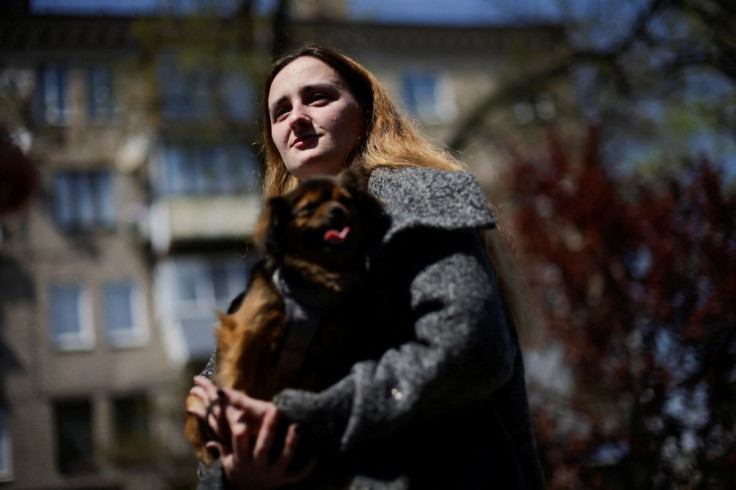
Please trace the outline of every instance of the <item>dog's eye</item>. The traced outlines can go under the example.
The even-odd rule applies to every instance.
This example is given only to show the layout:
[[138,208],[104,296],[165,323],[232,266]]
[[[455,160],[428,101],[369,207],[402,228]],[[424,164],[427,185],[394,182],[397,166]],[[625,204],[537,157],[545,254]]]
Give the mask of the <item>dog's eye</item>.
[[344,193],[340,193],[337,197],[337,201],[341,204],[347,208],[352,208],[355,204],[355,200],[353,196],[347,193],[343,192]]
[[318,206],[318,202],[310,202],[301,207],[297,212],[297,216],[301,217],[305,217],[310,215],[314,213]]

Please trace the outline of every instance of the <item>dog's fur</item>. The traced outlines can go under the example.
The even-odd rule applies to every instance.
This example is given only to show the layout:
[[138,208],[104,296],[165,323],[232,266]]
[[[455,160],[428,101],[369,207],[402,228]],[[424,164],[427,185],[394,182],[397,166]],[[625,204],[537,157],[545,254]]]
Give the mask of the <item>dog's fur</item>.
[[[269,399],[285,387],[316,389],[314,372],[309,374],[307,365],[285,366],[277,362],[287,329],[286,303],[274,281],[275,272],[290,278],[303,288],[334,298],[330,305],[336,304],[360,282],[365,272],[367,254],[379,241],[385,229],[386,217],[379,202],[366,191],[364,178],[355,171],[345,170],[337,177],[321,177],[307,180],[288,194],[268,201],[256,228],[255,241],[266,257],[252,270],[250,282],[236,311],[230,314],[219,313],[219,326],[217,330],[218,363],[215,381],[219,386],[240,390],[255,398]],[[198,458],[208,465],[215,459],[204,447],[209,431],[196,417],[188,414],[185,430]],[[324,346],[338,343],[342,335],[333,331],[341,325],[321,326],[319,356],[328,353]],[[189,395],[186,401],[187,410],[197,407],[205,410],[199,397]]]

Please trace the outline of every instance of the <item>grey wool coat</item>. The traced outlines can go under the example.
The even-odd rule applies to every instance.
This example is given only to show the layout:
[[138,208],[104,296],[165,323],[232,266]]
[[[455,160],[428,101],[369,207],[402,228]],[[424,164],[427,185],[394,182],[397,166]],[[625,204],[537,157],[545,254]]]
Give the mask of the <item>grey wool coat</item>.
[[[282,413],[281,421],[300,423],[300,449],[319,456],[321,463],[313,475],[295,488],[403,489],[407,488],[510,489],[536,490],[544,487],[534,445],[517,333],[501,301],[496,281],[478,230],[495,226],[495,218],[479,185],[468,172],[441,172],[424,168],[376,169],[369,178],[369,190],[383,202],[391,222],[381,244],[371,256],[367,282],[351,328],[358,344],[372,346],[354,357],[358,360],[330,385],[317,393],[286,389],[273,400]],[[199,471],[201,489],[228,488],[217,463]]]

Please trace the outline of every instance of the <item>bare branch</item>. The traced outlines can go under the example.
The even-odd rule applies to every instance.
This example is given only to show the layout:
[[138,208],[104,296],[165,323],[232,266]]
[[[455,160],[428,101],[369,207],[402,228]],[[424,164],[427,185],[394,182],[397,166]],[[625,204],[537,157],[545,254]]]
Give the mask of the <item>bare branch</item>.
[[672,74],[692,66],[711,66],[736,83],[736,49],[732,27],[735,23],[730,12],[734,7],[724,7],[719,3],[717,9],[725,10],[724,18],[719,17],[719,12],[714,13],[701,7],[690,5],[687,0],[651,0],[639,13],[625,36],[606,47],[598,49],[576,49],[552,65],[505,82],[484,97],[472,112],[461,121],[446,145],[455,152],[466,146],[473,133],[481,126],[486,115],[516,97],[526,96],[529,92],[569,74],[576,68],[592,65],[612,73],[615,85],[620,95],[629,96],[636,86],[631,80],[631,75],[623,58],[641,42],[652,48],[663,46],[672,46],[673,40],[654,38],[650,28],[653,22],[666,11],[676,9],[683,13],[694,13],[707,25],[719,25],[710,43],[713,52],[706,50],[689,53],[682,51],[665,69]]

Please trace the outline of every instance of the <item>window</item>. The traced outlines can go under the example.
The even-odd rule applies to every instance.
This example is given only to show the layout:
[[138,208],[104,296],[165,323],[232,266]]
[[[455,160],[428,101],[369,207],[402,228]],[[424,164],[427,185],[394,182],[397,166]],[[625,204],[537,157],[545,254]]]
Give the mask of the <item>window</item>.
[[213,310],[226,311],[231,301],[244,290],[247,282],[247,271],[252,258],[235,257],[215,260],[200,257],[194,257],[185,259],[177,259],[174,263],[173,283],[169,286],[175,295],[172,302],[173,312],[180,327],[184,342],[190,359],[207,360],[215,347],[212,326],[216,318]]
[[257,112],[258,107],[257,102],[257,98],[250,80],[245,72],[237,70],[224,73],[220,91],[222,99],[221,101],[226,115],[235,121],[246,122],[252,119]]
[[144,394],[133,394],[112,399],[115,442],[115,456],[120,464],[148,461],[153,452],[150,425],[150,417],[151,407],[148,397]]
[[59,350],[77,350],[90,349],[94,343],[91,314],[87,295],[80,284],[56,284],[49,287],[49,321],[53,345]]
[[214,310],[226,311],[232,300],[244,290],[248,281],[248,271],[256,258],[255,254],[248,253],[244,255],[190,256],[181,256],[158,261],[155,272],[155,286],[158,298],[154,305],[163,333],[167,340],[164,345],[167,349],[166,353],[174,362],[179,363],[206,361],[210,357],[215,346],[213,326],[217,319]]
[[163,54],[159,61],[157,72],[160,90],[162,116],[167,119],[207,119],[212,117],[214,113],[214,103],[213,96],[214,92],[213,72],[199,67],[183,68],[176,57],[172,54]]
[[427,71],[410,70],[404,74],[402,81],[402,98],[407,110],[423,122],[441,122],[453,120],[457,113],[451,89],[448,83],[435,73]]
[[54,182],[55,198],[55,218],[60,227],[67,230],[75,229],[104,228],[111,228],[115,221],[115,214],[112,177],[109,171],[67,171],[56,173]]
[[245,146],[233,145],[210,146],[206,145],[169,145],[164,148],[163,160],[163,193],[169,195],[211,195],[235,193],[243,192],[254,187],[257,181],[256,170],[256,164],[251,152]]
[[179,305],[185,309],[190,308],[197,311],[209,310],[208,316],[213,308],[223,310],[227,309],[229,303],[234,297],[245,289],[245,264],[239,264],[240,259],[210,261],[198,259],[185,259],[177,261],[177,297]]
[[63,474],[69,474],[90,472],[96,469],[93,450],[92,423],[92,408],[89,399],[69,400],[57,402],[54,407],[54,416],[56,432],[56,460],[59,471]]
[[148,329],[145,312],[144,297],[140,290],[132,280],[123,280],[106,282],[103,287],[103,294],[104,316],[106,331],[106,337],[109,344],[114,347],[132,347],[144,345],[148,340]]
[[69,122],[71,111],[71,105],[69,97],[69,78],[68,71],[65,67],[59,66],[48,66],[43,68],[39,72],[37,90],[37,99],[39,103],[39,118],[47,123],[55,125],[63,125]]
[[157,74],[162,117],[168,120],[205,120],[217,116],[226,117],[234,121],[247,122],[253,117],[256,107],[253,86],[246,72],[238,69],[223,69],[222,66],[206,65],[189,60],[170,52],[162,54],[158,61]]
[[115,104],[113,88],[113,80],[111,71],[108,66],[101,65],[87,68],[87,105],[88,115],[91,120],[98,122],[109,121],[113,119],[115,115]]
[[10,438],[8,431],[6,415],[4,411],[0,408],[0,482],[12,480],[13,476],[12,469],[12,458]]

